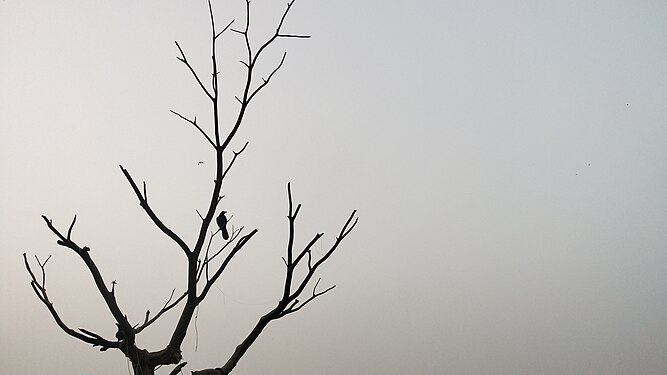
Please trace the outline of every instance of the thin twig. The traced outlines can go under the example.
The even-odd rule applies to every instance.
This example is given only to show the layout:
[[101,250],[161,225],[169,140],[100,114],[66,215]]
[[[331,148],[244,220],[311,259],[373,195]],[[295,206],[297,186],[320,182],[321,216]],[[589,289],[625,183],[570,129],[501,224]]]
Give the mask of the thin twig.
[[272,71],[266,79],[263,79],[263,81],[253,92],[249,97],[247,101],[250,102],[255,95],[268,84],[270,80],[273,76],[282,66],[285,60],[287,54],[285,51],[282,56],[281,60],[277,67]]
[[210,289],[221,275],[234,257],[244,246],[258,231],[257,229],[253,229],[251,232],[245,235],[238,240],[236,244],[232,249],[218,269],[211,277],[207,282],[203,289],[198,297],[198,301],[201,302],[205,297],[208,293]]
[[170,310],[177,305],[187,296],[187,292],[185,292],[178,297],[175,301],[170,304],[169,303],[173,297],[175,290],[173,288],[171,294],[168,300],[160,310],[154,317],[148,320],[149,313],[147,310],[146,319],[142,325],[134,329],[135,334],[139,333],[159,319],[162,315]]
[[223,173],[221,178],[224,179],[227,174],[233,165],[239,155],[245,150],[249,143],[249,142],[246,141],[246,142],[242,148],[238,152],[234,152],[233,150],[233,155],[232,159]]
[[177,41],[175,41],[175,43],[178,49],[181,54],[181,57],[177,57],[177,59],[185,64],[188,68],[194,77],[201,88],[209,98],[210,100],[214,100],[213,96],[204,85],[194,69],[193,68],[187,59],[181,47]]
[[76,221],[76,215],[74,215],[74,217],[70,226],[67,233],[67,239],[70,240],[71,238],[71,234]]
[[228,30],[235,20],[233,18],[225,27],[225,28],[215,35],[214,38],[216,39],[223,33],[227,30]]
[[179,113],[173,110],[170,110],[170,112],[176,115],[185,121],[191,124],[196,127],[199,131],[215,149],[215,145],[211,138],[207,135],[205,131],[197,124],[196,115],[193,120],[191,120],[185,117]]

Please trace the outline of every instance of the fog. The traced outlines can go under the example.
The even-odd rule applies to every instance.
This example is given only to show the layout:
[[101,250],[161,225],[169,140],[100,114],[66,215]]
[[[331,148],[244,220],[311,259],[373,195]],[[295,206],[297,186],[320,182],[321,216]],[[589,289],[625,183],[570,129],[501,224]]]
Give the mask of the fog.
[[[223,206],[233,217],[231,224],[259,230],[200,308],[183,348],[187,371],[222,365],[255,323],[280,298],[287,236],[287,182],[291,182],[295,201],[303,204],[297,224],[297,245],[305,245],[317,231],[326,233],[315,252],[326,251],[353,208],[359,211],[360,223],[321,271],[321,287],[338,286],[297,313],[271,324],[235,369],[234,374],[353,375],[453,374],[460,375],[667,374],[667,91],[667,3],[656,1],[411,1],[328,1],[298,0],[284,23],[285,32],[312,35],[308,40],[284,39],[267,51],[257,70],[265,77],[288,51],[284,66],[258,96],[231,148],[235,150],[250,142],[225,181]],[[50,259],[46,271],[48,293],[65,322],[112,338],[116,328],[84,265],[72,251],[59,246],[40,216],[46,214],[61,231],[78,215],[72,238],[87,246],[107,280],[117,280],[116,295],[132,323],[142,321],[146,310],[158,311],[172,291],[185,288],[185,260],[181,250],[159,232],[144,213],[118,166],[126,167],[138,182],[146,181],[151,204],[163,220],[191,244],[195,241],[200,212],[209,201],[214,169],[213,153],[198,131],[169,112],[173,109],[211,126],[207,99],[178,57],[177,40],[197,70],[210,75],[210,25],[205,1],[0,1],[0,170],[3,177],[0,207],[1,374],[116,374],[128,372],[128,361],[117,351],[102,352],[63,333],[31,290],[21,253]],[[224,34],[220,47],[223,126],[229,129],[242,83],[243,42],[237,33]],[[272,33],[286,5],[283,1],[256,0],[251,3],[251,37],[255,47]],[[162,348],[179,314],[174,310],[139,337],[139,345],[154,350]],[[213,0],[217,24],[244,24],[242,0]]]

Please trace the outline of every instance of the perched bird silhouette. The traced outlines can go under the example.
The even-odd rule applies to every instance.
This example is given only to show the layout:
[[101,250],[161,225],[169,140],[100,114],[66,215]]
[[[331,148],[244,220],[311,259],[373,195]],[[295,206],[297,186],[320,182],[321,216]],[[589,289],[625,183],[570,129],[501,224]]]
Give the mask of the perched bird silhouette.
[[217,217],[216,222],[218,225],[222,233],[223,239],[228,240],[229,236],[228,232],[226,228],[227,222],[228,221],[225,215],[226,211],[221,211],[220,215]]

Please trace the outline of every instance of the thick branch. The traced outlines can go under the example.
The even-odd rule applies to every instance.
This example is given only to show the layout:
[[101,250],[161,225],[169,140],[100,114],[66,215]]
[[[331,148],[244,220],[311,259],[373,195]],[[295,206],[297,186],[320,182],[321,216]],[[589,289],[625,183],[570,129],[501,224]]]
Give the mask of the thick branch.
[[186,64],[193,74],[195,78],[212,102],[214,135],[213,143],[215,148],[216,168],[214,183],[208,208],[204,216],[200,215],[202,219],[196,242],[191,251],[184,246],[188,260],[187,271],[187,299],[167,347],[173,350],[180,347],[187,333],[188,327],[193,317],[194,312],[201,300],[197,297],[197,283],[200,273],[199,267],[208,267],[208,264],[200,265],[200,255],[204,246],[208,229],[212,221],[219,203],[224,171],[223,160],[224,147],[220,145],[220,130],[218,104],[218,77],[216,51],[216,40],[222,33],[231,26],[231,22],[220,33],[216,32],[212,8],[209,1],[209,9],[211,20],[211,34],[212,84],[213,93],[209,92],[204,86],[198,76],[187,61],[181,47],[177,44],[182,57],[178,59]]
[[[90,249],[87,247],[80,248],[75,242],[70,239],[66,238],[53,226],[51,221],[46,216],[42,215],[42,217],[51,231],[61,240],[56,241],[61,246],[69,248],[78,254],[82,259],[88,268],[99,291],[105,301],[108,308],[118,324],[125,330],[129,331],[131,327],[118,305],[113,292],[109,291],[103,278],[99,270],[89,253]],[[72,226],[70,226],[70,233]]]

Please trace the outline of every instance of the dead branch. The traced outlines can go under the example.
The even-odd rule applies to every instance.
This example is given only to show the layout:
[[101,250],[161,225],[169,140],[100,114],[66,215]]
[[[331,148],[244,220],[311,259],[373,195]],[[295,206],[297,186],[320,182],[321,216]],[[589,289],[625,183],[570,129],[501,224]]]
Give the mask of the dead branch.
[[237,117],[235,124],[220,147],[225,149],[236,133],[241,124],[250,101],[254,98],[257,93],[267,86],[270,80],[273,76],[282,66],[286,57],[286,53],[284,53],[279,64],[271,73],[256,89],[252,90],[254,69],[260,56],[277,38],[307,38],[311,37],[307,35],[285,34],[281,34],[281,29],[294,1],[289,2],[282,16],[274,34],[260,46],[258,50],[254,53],[249,39],[250,11],[250,1],[246,0],[246,24],[244,30],[230,29],[232,31],[242,35],[244,38],[247,54],[247,61],[242,62],[246,69],[246,82],[243,91],[242,98],[237,98],[241,105]]
[[[299,254],[295,260],[293,257],[293,244],[295,237],[295,221],[301,205],[297,205],[296,210],[293,210],[292,196],[290,184],[288,182],[288,196],[289,212],[288,216],[289,226],[289,231],[286,266],[287,267],[284,285],[283,296],[281,301],[286,305],[297,299],[301,294],[320,266],[330,257],[340,244],[356,225],[358,221],[356,217],[356,210],[353,211],[342,228],[334,243],[326,253],[318,260],[313,265],[312,260],[312,253],[310,249],[314,244],[323,234],[318,233]],[[296,288],[293,290],[293,275],[299,261],[303,258],[304,254],[308,255],[307,273],[300,281],[296,282]],[[313,290],[313,296],[301,305],[301,307],[318,296],[327,292],[333,288],[330,288],[319,294]]]
[[[53,225],[51,220],[42,214],[42,219],[46,222],[47,226],[59,239],[57,242],[61,246],[69,248],[80,256],[88,268],[99,291],[107,304],[108,308],[120,324],[122,322],[126,323],[126,321],[116,302],[115,297],[111,291],[109,291],[103,278],[97,266],[90,256],[90,250],[86,245],[82,248],[72,240],[64,237]],[[70,225],[70,233],[72,226],[74,225]]]
[[[331,256],[341,243],[354,228],[358,222],[358,218],[356,216],[356,209],[350,215],[333,244],[323,256],[312,265],[309,258],[308,271],[296,288],[288,298],[290,300],[296,299],[301,294],[315,274],[318,268]],[[295,268],[297,264],[292,264],[289,266]],[[310,258],[310,251],[308,251],[309,256]]]
[[182,57],[177,57],[178,60],[185,64],[192,74],[196,80],[200,87],[209,98],[209,99],[213,101],[215,99],[213,95],[208,91],[192,66],[187,59],[183,50],[176,40],[175,43]]
[[[288,182],[288,210],[289,234],[287,248],[287,257],[283,259],[287,269],[284,282],[283,296],[276,306],[260,318],[249,334],[238,346],[222,367],[191,372],[194,375],[229,374],[268,324],[273,321],[300,310],[312,301],[334,289],[335,285],[318,292],[319,279],[314,285],[311,295],[301,303],[298,298],[317,270],[333,253],[354,228],[358,221],[355,209],[351,214],[343,226],[333,245],[320,259],[313,264],[310,260],[311,254],[310,248],[322,235],[318,233],[300,254],[297,258],[293,258],[293,246],[295,238],[295,220],[301,207],[299,203],[294,209],[290,185]],[[307,273],[302,279],[294,283],[294,273],[298,260],[302,259],[304,254],[308,254],[309,259]],[[292,287],[296,283],[296,290]]]
[[[154,316],[147,310],[142,324],[132,327],[116,302],[114,279],[109,290],[87,247],[80,247],[71,237],[77,217],[73,219],[67,230],[66,236],[54,227],[51,220],[42,215],[48,227],[58,238],[57,243],[72,250],[84,261],[118,328],[116,335],[117,341],[107,340],[93,331],[82,328],[75,330],[68,327],[60,318],[46,292],[45,266],[50,257],[43,262],[37,259],[41,272],[41,282],[31,269],[24,253],[25,266],[31,278],[31,286],[39,299],[47,308],[58,325],[68,334],[104,350],[111,348],[119,348],[132,363],[135,373],[153,373],[155,367],[168,364],[177,364],[169,375],[175,375],[187,364],[182,362],[181,347],[196,310],[234,258],[258,231],[254,229],[248,233],[242,235],[244,227],[231,231],[232,235],[218,250],[211,254],[212,239],[216,232],[211,235],[206,246],[207,234],[219,207],[223,182],[238,157],[248,147],[248,142],[237,152],[232,150],[233,156],[227,165],[223,164],[223,157],[230,143],[238,132],[250,103],[271,81],[284,64],[286,57],[286,51],[271,72],[257,83],[255,69],[260,57],[278,38],[307,38],[311,36],[281,32],[294,0],[289,1],[273,34],[255,51],[251,45],[248,32],[250,23],[250,0],[246,0],[245,27],[241,30],[231,28],[234,20],[230,21],[221,31],[216,30],[215,21],[210,0],[208,4],[211,24],[211,88],[207,87],[195,70],[177,41],[175,43],[180,54],[177,58],[186,66],[201,89],[211,101],[213,117],[213,137],[198,124],[196,116],[191,119],[173,110],[171,112],[193,126],[215,148],[216,168],[208,209],[203,214],[196,210],[201,222],[195,244],[191,247],[159,218],[148,202],[146,182],[139,188],[130,174],[121,164],[120,168],[145,212],[161,232],[173,240],[185,253],[187,260],[187,290],[173,301],[175,289],[171,293],[168,299]],[[335,285],[319,291],[319,277],[308,298],[298,300],[321,265],[328,259],[357,224],[356,210],[351,213],[329,250],[319,258],[313,255],[312,247],[325,234],[317,232],[303,249],[295,251],[295,223],[302,204],[293,205],[291,187],[288,182],[288,215],[289,231],[286,255],[283,259],[286,267],[282,295],[276,306],[259,319],[255,326],[222,367],[192,372],[194,375],[215,374],[228,374],[269,323],[301,309],[312,301],[334,289]],[[241,34],[246,45],[247,59],[241,62],[246,68],[245,82],[241,95],[235,96],[240,105],[233,124],[222,138],[218,103],[219,99],[218,70],[216,52],[216,41],[227,30]],[[168,343],[162,350],[150,352],[135,346],[135,336],[183,301],[185,303]],[[212,263],[231,247],[213,273],[209,273]],[[199,283],[204,274],[205,282]]]
[[282,66],[285,60],[287,53],[288,52],[284,52],[281,59],[279,64],[277,66],[269,75],[266,79],[262,78],[263,82],[252,92],[248,98],[248,102],[250,102],[256,94],[268,84],[270,80],[273,76]]
[[281,313],[280,317],[293,313],[299,310],[307,304],[314,300],[316,298],[328,292],[336,287],[336,285],[333,285],[326,289],[320,292],[316,292],[317,287],[321,279],[318,278],[318,280],[313,288],[312,295],[306,300],[299,304],[299,300],[295,298],[292,304]]
[[26,253],[23,253],[24,265],[31,278],[31,286],[38,298],[47,308],[58,326],[67,334],[95,347],[99,346],[102,352],[110,348],[119,348],[119,342],[108,340],[97,334],[85,329],[80,329],[77,331],[67,326],[61,318],[54,306],[47,293],[45,273],[45,266],[50,257],[42,263],[36,259],[41,271],[41,282],[38,281],[36,276],[32,270],[28,261]]
[[295,259],[293,263],[294,263],[295,267],[300,262],[304,255],[308,254],[310,260],[311,248],[324,234],[325,233],[317,233],[313,238],[304,248]]
[[159,319],[163,314],[170,310],[184,300],[187,295],[187,292],[185,292],[178,297],[175,301],[170,304],[170,302],[174,295],[175,289],[172,289],[171,295],[167,301],[164,305],[156,315],[149,319],[150,313],[147,309],[144,323],[140,326],[134,329],[135,334],[138,334]]
[[170,112],[176,115],[185,121],[193,125],[206,139],[214,148],[216,147],[214,143],[211,139],[201,127],[197,124],[197,120],[196,115],[192,121],[179,113],[173,110],[170,110]]
[[249,143],[250,142],[246,142],[242,148],[237,152],[233,151],[233,156],[227,167],[224,171],[221,178],[224,179],[236,160],[239,155],[245,150]]
[[240,227],[239,229],[232,231],[229,239],[225,241],[224,245],[219,249],[212,255],[209,255],[210,249],[214,236],[221,231],[219,230],[213,232],[210,237],[204,257],[199,263],[197,277],[197,281],[199,281],[204,271],[206,274],[206,281],[210,280],[208,273],[208,268],[211,261],[212,261],[219,255],[231,244],[236,240],[244,228],[245,227]]
[[184,367],[187,365],[187,362],[182,362],[182,363],[176,366],[169,374],[170,375],[175,375],[179,373],[182,369]]
[[140,205],[156,225],[163,233],[176,242],[186,255],[190,254],[191,252],[187,244],[175,233],[164,224],[158,217],[148,203],[144,181],[144,194],[142,195],[133,179],[127,170],[120,164],[120,168],[134,191],[140,203]]
[[244,246],[258,231],[257,229],[253,229],[251,232],[243,236],[239,239],[234,247],[226,257],[216,272],[207,281],[198,298],[198,301],[201,302],[206,296],[211,288],[222,274],[228,265],[234,257]]

